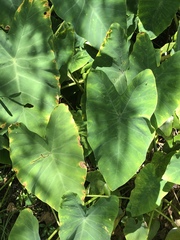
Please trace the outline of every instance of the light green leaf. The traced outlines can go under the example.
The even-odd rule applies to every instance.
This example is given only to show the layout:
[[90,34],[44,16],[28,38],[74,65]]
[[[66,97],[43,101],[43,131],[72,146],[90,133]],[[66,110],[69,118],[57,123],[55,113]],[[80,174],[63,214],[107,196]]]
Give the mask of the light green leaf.
[[177,184],[180,184],[180,152],[177,152],[177,153],[173,155],[162,178],[167,181]]
[[145,28],[146,29],[151,31],[158,36],[164,30],[169,26],[179,6],[180,5],[179,0],[173,0],[173,2],[170,0],[157,0],[159,1],[153,0],[139,0],[138,13],[139,16]]
[[40,240],[38,220],[33,216],[33,212],[29,209],[25,209],[20,212],[20,213],[11,231],[8,239],[11,240]]
[[70,113],[65,105],[62,104],[52,112],[47,128],[46,138],[44,139],[35,133],[30,131],[22,124],[13,125],[9,130],[11,157],[14,169],[20,182],[26,187],[28,191],[36,195],[40,199],[48,204],[57,210],[59,207],[61,197],[67,192],[74,192],[78,194],[82,200],[84,196],[84,188],[83,186],[86,173],[86,169],[84,168],[82,148],[78,142],[78,131]]
[[154,76],[150,70],[145,70],[138,75],[128,86],[127,90],[123,94],[119,94],[110,80],[104,72],[100,71],[92,71],[89,75],[87,81],[87,102],[86,106],[87,114],[87,120],[88,140],[94,152],[100,171],[111,190],[114,190],[128,181],[136,172],[146,157],[147,150],[154,136],[153,130],[151,128],[148,120],[151,116],[155,109],[157,101],[157,96]]
[[125,91],[127,87],[127,83],[125,73],[129,65],[128,54],[129,56],[129,42],[127,41],[127,37],[124,30],[121,27],[118,23],[113,23],[108,31],[104,40],[96,57],[92,67],[97,70],[101,70],[106,73],[107,76],[109,76],[111,81],[114,85],[119,94],[121,94]]
[[[0,73],[0,126],[5,127],[14,122],[22,122],[29,128],[41,135],[44,135],[45,129],[50,114],[57,103],[56,97],[59,93],[56,65],[54,60],[55,56],[49,45],[48,41],[52,33],[50,19],[50,13],[45,0],[40,1],[38,0],[31,1],[25,0],[22,5],[18,8],[15,14],[14,19],[9,32],[0,31]],[[11,98],[10,96],[16,96],[15,98]]]
[[161,126],[169,117],[173,115],[175,110],[180,104],[179,92],[180,86],[180,52],[177,52],[171,57],[160,65],[161,66],[155,69],[154,70],[154,74],[156,78],[157,89],[158,93],[158,102],[155,113],[154,113],[156,128]]
[[110,240],[111,235],[115,219],[117,217],[119,208],[119,201],[116,196],[112,196],[108,198],[101,198],[93,205],[89,208],[82,206],[80,200],[74,194],[70,194],[64,196],[59,212],[59,216],[61,220],[60,225],[61,223],[60,239],[65,240],[65,239],[80,240],[92,240],[97,239]]
[[85,0],[74,1],[72,0],[64,1],[60,2],[59,0],[52,0],[53,5],[54,3],[54,8],[58,16],[64,20],[73,24],[76,32],[90,42],[94,47],[99,48],[105,36],[107,31],[112,23],[116,22],[120,24],[122,28],[126,29],[126,5],[125,0],[98,0],[100,1],[92,0],[87,1]]

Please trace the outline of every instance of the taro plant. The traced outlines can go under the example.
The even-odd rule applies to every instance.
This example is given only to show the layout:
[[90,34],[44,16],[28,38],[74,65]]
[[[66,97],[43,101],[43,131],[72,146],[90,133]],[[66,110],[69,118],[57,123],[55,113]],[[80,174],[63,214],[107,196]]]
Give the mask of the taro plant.
[[[180,123],[180,63],[179,0],[154,1],[104,0],[76,1],[50,0],[19,0],[14,3],[9,0],[2,0],[1,4],[0,27],[0,156],[2,185],[1,190],[5,195],[1,199],[2,214],[11,201],[9,194],[14,183],[19,181],[22,187],[23,204],[17,205],[17,196],[13,203],[17,215],[7,235],[9,240],[20,239],[57,239],[66,240],[75,239],[79,240],[110,239],[144,240],[159,239],[179,239],[179,208],[180,160],[180,139],[179,135]],[[47,233],[40,231],[42,219],[38,216],[36,201],[44,202],[54,216],[56,227]],[[6,169],[12,173],[6,182],[3,174]],[[169,224],[163,235],[162,231],[164,220]],[[2,226],[2,236],[6,239]],[[49,215],[43,219],[50,219]]]

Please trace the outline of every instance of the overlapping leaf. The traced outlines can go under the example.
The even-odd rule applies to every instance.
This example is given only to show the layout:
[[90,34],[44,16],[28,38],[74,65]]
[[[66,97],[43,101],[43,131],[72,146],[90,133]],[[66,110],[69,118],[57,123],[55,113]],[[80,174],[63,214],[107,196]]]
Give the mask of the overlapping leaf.
[[20,5],[16,12],[14,20],[8,33],[1,30],[0,33],[0,96],[0,126],[4,127],[9,124],[17,121],[22,122],[33,131],[43,135],[50,113],[56,105],[56,96],[58,93],[58,86],[56,66],[54,60],[54,55],[49,45],[48,40],[52,33],[50,26],[49,11],[46,0],[37,0],[31,1],[25,0],[22,5]]
[[115,218],[117,217],[119,205],[119,201],[116,196],[112,196],[108,198],[102,198],[98,200],[96,204],[93,205],[89,208],[82,206],[80,200],[74,195],[70,194],[64,196],[59,212],[61,223],[60,238],[63,239],[84,240],[84,239],[88,240],[101,239],[106,240],[110,240],[111,235],[113,228]]
[[180,64],[179,66],[180,58],[180,52],[175,53],[174,55],[164,62],[158,67],[160,62],[156,63],[156,53],[150,40],[147,34],[142,33],[137,36],[137,40],[134,45],[133,50],[130,56],[130,69],[126,73],[127,81],[129,82],[140,72],[148,68],[152,70],[156,78],[157,91],[158,95],[158,101],[153,121],[156,128],[160,127],[174,112],[176,108],[180,105],[179,95],[180,83]]
[[139,72],[140,72],[146,69],[151,69],[152,71],[157,68],[155,50],[152,43],[149,38],[149,36],[145,33],[139,33],[137,35],[135,44],[133,46],[133,50],[129,58],[130,66],[130,67],[126,73],[126,75],[129,83]]
[[11,157],[14,169],[17,173],[17,176],[20,182],[32,193],[55,209],[59,209],[60,199],[65,192],[75,192],[80,196],[81,200],[84,196],[83,186],[86,173],[83,162],[83,156],[81,147],[78,143],[78,132],[75,124],[72,119],[72,117],[66,106],[61,105],[53,111],[47,127],[46,139],[41,138],[40,136],[30,131],[22,124],[13,125],[9,130]]
[[107,31],[112,23],[116,22],[120,24],[122,28],[126,28],[126,4],[124,0],[110,0],[112,1],[106,0],[98,0],[100,1],[93,0],[85,1],[87,0],[72,1],[74,0],[64,1],[52,0],[56,12],[60,17],[68,22],[71,22],[74,26],[76,33],[88,40],[94,47],[99,48],[105,36]]
[[125,73],[129,65],[129,61],[128,57],[129,53],[129,44],[125,32],[118,23],[113,23],[110,27],[103,42],[92,66],[94,69],[101,70],[107,74],[114,85],[117,91],[121,94],[126,90],[127,84]]
[[150,143],[154,136],[148,120],[154,112],[157,101],[157,96],[154,76],[150,70],[146,70],[137,75],[129,85],[124,93],[120,95],[116,90],[114,86],[106,74],[97,70],[90,73],[87,80],[87,98],[88,100],[86,105],[87,115],[87,119],[88,139],[97,160],[99,168],[110,188],[114,190],[122,185],[132,177],[145,159],[146,153]]
[[16,239],[23,240],[40,240],[39,233],[38,220],[33,216],[33,212],[29,209],[25,209],[20,212],[20,213],[11,231],[8,239],[11,240],[18,240]]

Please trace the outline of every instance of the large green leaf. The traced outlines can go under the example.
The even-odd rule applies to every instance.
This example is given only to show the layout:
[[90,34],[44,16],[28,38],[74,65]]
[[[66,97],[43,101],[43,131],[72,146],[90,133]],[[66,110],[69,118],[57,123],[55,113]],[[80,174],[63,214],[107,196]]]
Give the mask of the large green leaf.
[[179,91],[180,87],[180,52],[177,52],[171,57],[160,65],[161,66],[154,70],[154,74],[156,78],[157,89],[158,93],[158,102],[156,110],[154,114],[155,116],[156,127],[160,127],[170,116],[174,114],[175,109],[180,105]]
[[57,103],[56,96],[59,93],[58,86],[56,65],[54,60],[55,56],[49,45],[48,40],[52,33],[50,26],[49,11],[46,0],[37,0],[31,1],[25,0],[21,6],[17,9],[10,31],[7,33],[1,30],[0,33],[0,96],[0,126],[4,127],[9,124],[17,121],[22,122],[29,128],[43,136],[45,129],[50,114]]
[[39,230],[38,221],[33,215],[33,212],[29,209],[25,209],[20,212],[20,213],[11,231],[8,239],[11,240],[40,240],[39,234]]
[[112,23],[116,22],[120,24],[122,28],[126,28],[126,7],[125,0],[91,0],[87,1],[85,0],[81,0],[77,1],[71,0],[66,1],[52,0],[53,5],[54,3],[54,8],[57,14],[63,19],[73,24],[75,29],[78,34],[88,40],[94,47],[99,48],[105,36],[107,31]]
[[69,239],[70,240],[92,240],[97,239],[110,240],[111,235],[113,228],[115,219],[117,216],[119,208],[119,201],[116,196],[112,196],[108,198],[103,198],[99,199],[96,203],[89,208],[82,206],[80,200],[74,195],[70,194],[64,196],[59,212],[59,216],[61,221],[60,239],[65,240]]
[[87,80],[87,120],[88,140],[93,150],[99,166],[100,170],[111,189],[114,190],[128,181],[135,173],[145,159],[147,150],[154,135],[148,120],[151,116],[155,109],[157,101],[157,96],[154,76],[150,70],[146,70],[137,75],[129,85],[124,93],[120,95],[116,90],[114,86],[110,80],[104,72],[98,70],[90,73]]
[[59,209],[60,199],[62,195],[69,191],[77,193],[81,199],[84,197],[84,190],[83,186],[86,173],[83,162],[82,148],[78,142],[78,132],[74,123],[71,115],[66,106],[62,104],[53,111],[49,122],[47,128],[46,138],[44,139],[35,133],[30,131],[22,124],[13,125],[9,130],[10,147],[11,151],[11,157],[14,169],[20,182],[32,193],[55,209]]
[[121,94],[126,90],[127,84],[125,73],[129,65],[128,54],[129,56],[129,44],[125,32],[118,23],[113,23],[107,33],[105,38],[96,57],[92,67],[95,69],[104,71],[109,77],[110,75],[110,79],[114,85],[117,91]]
[[171,22],[177,10],[180,5],[179,0],[172,0],[174,1],[168,0],[139,0],[139,9],[138,14],[145,28],[146,29],[151,31],[157,35],[157,36],[166,29]]

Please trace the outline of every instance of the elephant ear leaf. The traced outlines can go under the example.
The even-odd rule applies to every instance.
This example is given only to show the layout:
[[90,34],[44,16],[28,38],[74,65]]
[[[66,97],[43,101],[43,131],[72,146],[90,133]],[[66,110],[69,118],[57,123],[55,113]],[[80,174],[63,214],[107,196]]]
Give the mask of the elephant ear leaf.
[[46,137],[44,139],[35,133],[30,131],[22,124],[16,124],[9,128],[9,134],[12,164],[13,164],[13,168],[16,172],[19,180],[26,188],[30,192],[36,195],[40,199],[48,204],[56,210],[59,208],[61,197],[67,192],[76,192],[82,201],[84,197],[84,184],[86,173],[86,169],[83,160],[84,160],[81,146],[78,141],[78,131],[70,113],[66,105],[60,104],[52,113],[47,128]]
[[138,74],[131,82],[124,93],[120,95],[116,90],[110,79],[111,75],[108,76],[103,72],[99,70],[95,70],[90,73],[87,79],[87,96],[88,100],[86,104],[87,116],[88,139],[97,160],[99,168],[107,183],[111,190],[114,190],[128,181],[135,173],[145,159],[147,150],[154,136],[153,130],[151,129],[149,121],[156,107],[157,101],[157,95],[154,75],[151,70],[145,70]]

